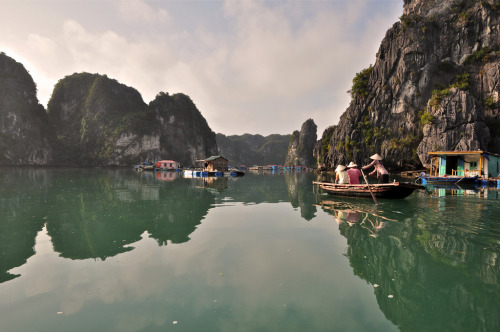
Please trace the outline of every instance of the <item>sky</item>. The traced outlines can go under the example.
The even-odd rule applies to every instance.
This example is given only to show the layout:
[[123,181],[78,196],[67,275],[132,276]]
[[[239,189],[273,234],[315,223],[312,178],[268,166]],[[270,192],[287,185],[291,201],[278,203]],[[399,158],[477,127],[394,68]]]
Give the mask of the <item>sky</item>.
[[318,138],[330,125],[335,125],[349,104],[353,76],[374,62],[379,46],[387,31],[403,14],[403,0],[181,0],[0,0],[0,51],[24,65],[37,84],[39,101],[46,107],[55,84],[61,79],[74,73],[87,72],[105,75],[139,91],[147,104],[160,92],[186,94],[191,98],[214,132],[227,135],[258,134],[290,134],[300,128],[307,119],[313,119],[318,127]]

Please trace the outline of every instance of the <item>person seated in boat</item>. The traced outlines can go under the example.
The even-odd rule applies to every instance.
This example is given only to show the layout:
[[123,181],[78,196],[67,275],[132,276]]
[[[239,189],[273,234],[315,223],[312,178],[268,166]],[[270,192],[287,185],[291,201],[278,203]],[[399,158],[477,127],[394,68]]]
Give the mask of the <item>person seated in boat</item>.
[[360,184],[359,177],[362,176],[361,171],[357,168],[357,164],[351,161],[349,165],[347,165],[348,169],[346,173],[347,173],[349,180],[349,184]]
[[349,179],[346,170],[345,172],[346,167],[342,165],[338,165],[335,171],[336,175],[335,183],[342,184],[347,184],[349,183]]
[[370,157],[373,161],[368,165],[362,167],[362,170],[365,170],[371,167],[375,167],[373,171],[368,174],[373,176],[376,172],[379,183],[388,183],[389,181],[389,174],[381,162],[382,158],[379,154],[375,154]]

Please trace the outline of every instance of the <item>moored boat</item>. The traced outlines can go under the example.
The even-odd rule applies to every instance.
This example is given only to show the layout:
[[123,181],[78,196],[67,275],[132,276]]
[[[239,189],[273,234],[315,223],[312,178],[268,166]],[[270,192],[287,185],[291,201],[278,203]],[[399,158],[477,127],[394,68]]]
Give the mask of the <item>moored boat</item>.
[[138,171],[150,170],[154,170],[155,169],[155,165],[149,162],[142,162],[139,164],[134,166],[134,169]]
[[245,175],[245,172],[241,170],[235,169],[231,169],[228,171],[229,175],[230,175],[234,177],[241,176]]
[[317,184],[322,189],[329,194],[333,195],[355,197],[372,198],[372,192],[374,196],[378,198],[399,199],[405,198],[412,194],[415,189],[425,189],[422,185],[404,182],[397,182],[381,184],[358,184],[338,184],[330,182],[321,182],[313,181],[313,184]]

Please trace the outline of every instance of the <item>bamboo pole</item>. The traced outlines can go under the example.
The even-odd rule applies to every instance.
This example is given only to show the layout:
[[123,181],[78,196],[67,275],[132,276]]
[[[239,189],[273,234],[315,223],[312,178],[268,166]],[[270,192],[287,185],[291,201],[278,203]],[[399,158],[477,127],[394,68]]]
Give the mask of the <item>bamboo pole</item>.
[[361,168],[361,172],[368,187],[370,193],[376,205],[378,205],[379,204],[372,191],[370,186],[364,173],[362,169]]

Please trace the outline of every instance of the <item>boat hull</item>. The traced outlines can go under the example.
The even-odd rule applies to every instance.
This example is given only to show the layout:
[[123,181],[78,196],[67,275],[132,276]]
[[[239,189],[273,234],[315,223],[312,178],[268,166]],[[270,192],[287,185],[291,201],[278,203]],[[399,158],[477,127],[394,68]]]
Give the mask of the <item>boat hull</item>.
[[321,186],[319,187],[329,194],[333,195],[351,197],[372,198],[372,192],[374,196],[378,198],[397,199],[402,199],[407,197],[413,193],[417,189],[424,189],[424,187],[420,185],[409,183],[397,183],[399,182],[384,184],[370,184],[370,188],[365,184],[354,185],[346,184],[338,184],[327,182],[312,182]]
[[434,177],[427,176],[423,177],[419,177],[422,179],[422,183],[437,184],[473,184],[478,181],[478,177],[477,176],[471,177],[458,177],[454,176],[440,177]]

